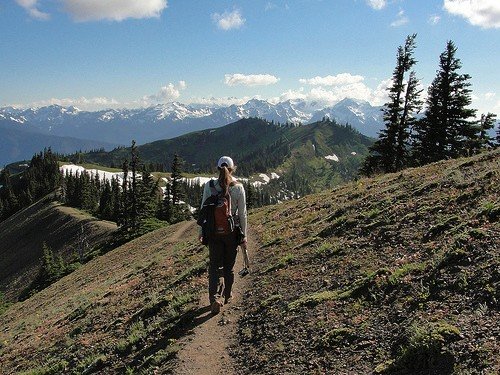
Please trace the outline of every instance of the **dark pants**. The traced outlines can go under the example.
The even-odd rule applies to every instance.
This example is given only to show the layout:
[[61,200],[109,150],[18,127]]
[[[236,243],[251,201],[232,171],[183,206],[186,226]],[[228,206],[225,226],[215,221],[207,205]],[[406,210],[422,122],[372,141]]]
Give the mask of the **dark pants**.
[[[210,261],[209,268],[209,298],[211,304],[218,298],[219,277],[223,275],[224,281],[224,297],[228,299],[231,295],[231,291],[234,280],[234,273],[233,269],[237,254],[237,249],[238,245],[237,240],[236,233],[231,233],[227,235],[217,235],[210,239],[208,244],[209,248],[209,257]],[[222,268],[222,272],[218,271]]]

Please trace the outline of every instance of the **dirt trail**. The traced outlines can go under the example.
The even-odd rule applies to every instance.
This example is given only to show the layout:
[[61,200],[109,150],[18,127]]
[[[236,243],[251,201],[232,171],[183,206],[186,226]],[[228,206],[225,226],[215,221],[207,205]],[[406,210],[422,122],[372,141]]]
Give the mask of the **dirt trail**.
[[[218,315],[213,316],[210,311],[208,290],[203,293],[199,302],[199,314],[193,323],[195,327],[191,332],[180,341],[181,349],[178,355],[178,362],[176,367],[175,374],[179,375],[198,374],[203,375],[238,374],[236,365],[229,353],[229,347],[236,343],[236,324],[244,308],[242,304],[242,295],[249,288],[251,275],[240,277],[237,272],[243,268],[243,254],[239,248],[235,266],[235,281],[233,287],[233,299],[231,303],[222,307]],[[250,263],[255,246],[250,237],[248,247]],[[208,278],[206,288],[208,289]]]
[[195,227],[196,223],[195,221],[186,221],[178,228],[174,234],[167,239],[166,239],[165,243],[175,243],[179,241],[187,231],[193,227]]

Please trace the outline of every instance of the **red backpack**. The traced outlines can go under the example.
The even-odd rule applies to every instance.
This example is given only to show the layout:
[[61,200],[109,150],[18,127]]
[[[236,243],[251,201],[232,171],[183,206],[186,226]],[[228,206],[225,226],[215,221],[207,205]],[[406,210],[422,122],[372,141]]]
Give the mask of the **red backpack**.
[[229,194],[223,196],[223,193],[219,193],[215,187],[214,180],[210,180],[210,184],[211,192],[212,196],[217,196],[217,199],[214,210],[214,230],[215,234],[224,235],[228,234],[233,232],[234,228],[234,219],[232,215],[231,206],[231,198]]

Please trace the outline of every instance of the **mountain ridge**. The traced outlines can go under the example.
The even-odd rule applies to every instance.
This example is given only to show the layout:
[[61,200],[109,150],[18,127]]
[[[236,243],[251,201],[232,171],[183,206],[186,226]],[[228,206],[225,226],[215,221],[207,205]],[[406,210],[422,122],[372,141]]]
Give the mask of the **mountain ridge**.
[[[140,144],[160,139],[170,138],[193,131],[222,126],[243,118],[257,117],[276,122],[309,123],[321,118],[323,114],[322,109],[311,105],[302,100],[289,100],[273,104],[265,100],[252,99],[242,105],[212,106],[187,105],[179,102],[172,102],[154,105],[146,108],[128,109],[111,109],[95,111],[82,111],[75,107],[65,107],[54,105],[44,107],[23,109],[10,107],[0,108],[0,121],[9,119],[16,122],[30,124],[43,132],[59,135],[86,138],[96,137],[95,130],[100,130],[99,140],[116,143],[129,144],[133,138]],[[353,111],[344,107],[341,101],[333,107],[329,107],[328,116],[339,123],[348,123],[362,133],[372,136],[382,127],[381,117],[371,119],[369,123],[358,121],[359,109]],[[357,105],[377,112],[380,107],[372,107],[368,102],[356,101]]]

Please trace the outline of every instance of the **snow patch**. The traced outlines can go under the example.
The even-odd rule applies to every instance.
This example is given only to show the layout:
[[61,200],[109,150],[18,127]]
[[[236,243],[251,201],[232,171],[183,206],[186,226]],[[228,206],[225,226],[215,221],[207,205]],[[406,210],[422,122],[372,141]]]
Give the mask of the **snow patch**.
[[326,159],[334,161],[339,162],[339,159],[337,155],[333,154],[334,155],[329,155],[325,156],[325,160]]
[[[74,176],[76,173],[81,174],[85,172],[89,173],[91,177],[99,176],[99,180],[104,182],[106,180],[110,181],[114,178],[118,180],[121,184],[123,181],[123,172],[111,172],[95,169],[87,169],[81,166],[71,164],[60,166],[60,170],[64,175],[67,173],[72,173]],[[128,171],[127,180],[131,180],[132,176],[132,172]],[[137,177],[141,178],[141,175],[136,173]]]
[[352,153],[351,151],[351,155],[355,156],[356,154],[357,156],[357,153],[353,151]]
[[[190,178],[184,178],[181,180],[187,183],[190,183],[195,185],[202,186],[207,182],[213,178],[209,177],[206,177],[198,176],[200,177]],[[164,178],[164,180],[168,181],[168,180]]]
[[263,173],[262,173],[258,175],[260,176],[259,177],[263,180],[264,180],[264,184],[265,182],[266,184],[270,182],[269,181],[272,179],[269,176]]

